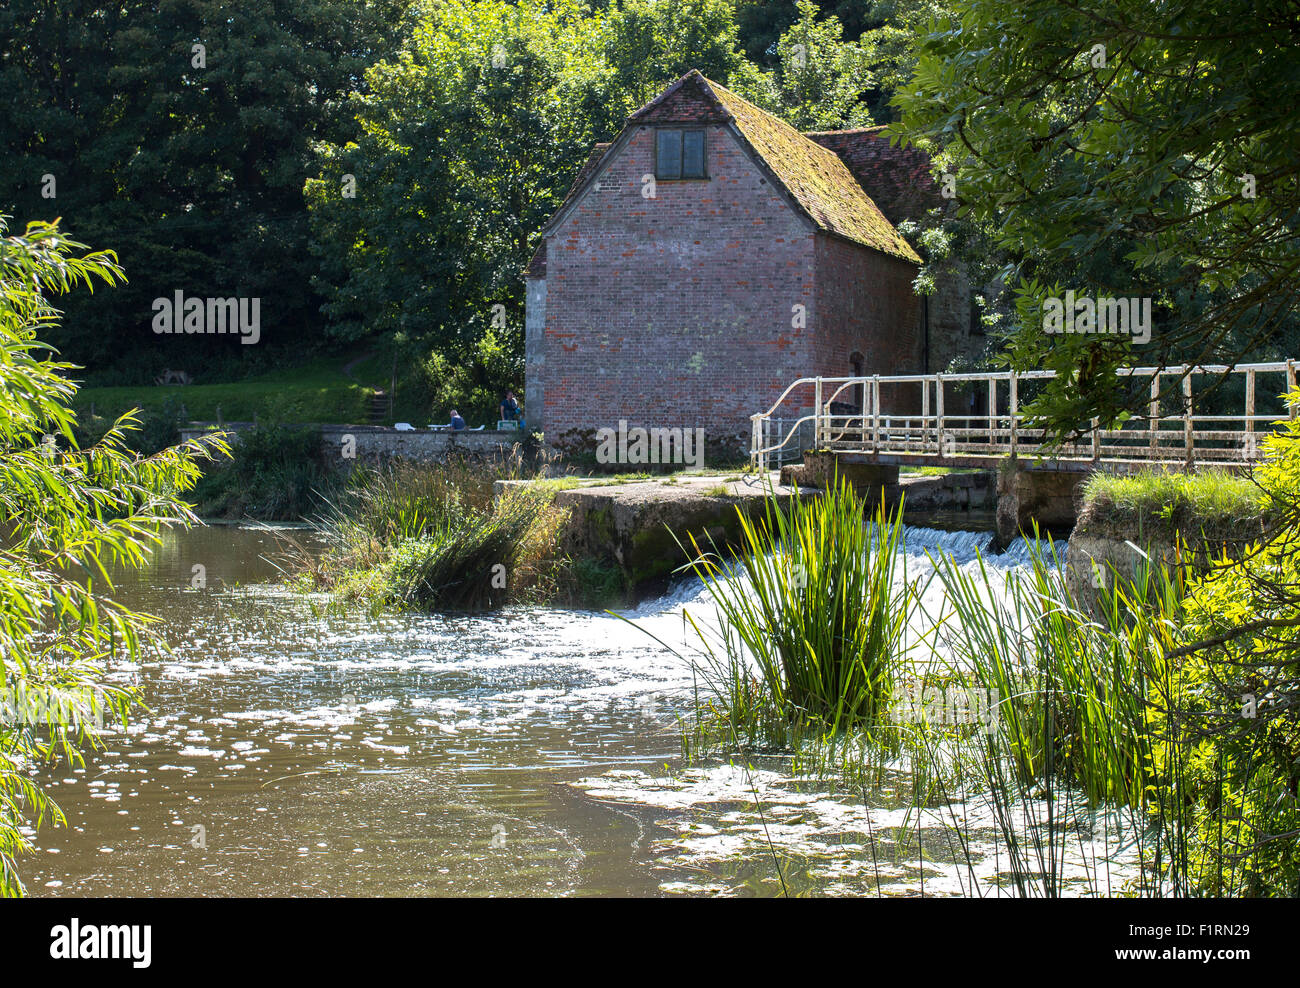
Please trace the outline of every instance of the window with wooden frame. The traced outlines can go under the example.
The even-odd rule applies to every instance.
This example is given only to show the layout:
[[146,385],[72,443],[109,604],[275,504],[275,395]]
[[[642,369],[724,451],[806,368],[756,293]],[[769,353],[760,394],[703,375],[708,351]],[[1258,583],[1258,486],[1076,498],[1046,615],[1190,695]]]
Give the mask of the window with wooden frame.
[[656,132],[655,155],[655,174],[657,180],[663,181],[706,178],[705,131],[701,129],[658,128]]

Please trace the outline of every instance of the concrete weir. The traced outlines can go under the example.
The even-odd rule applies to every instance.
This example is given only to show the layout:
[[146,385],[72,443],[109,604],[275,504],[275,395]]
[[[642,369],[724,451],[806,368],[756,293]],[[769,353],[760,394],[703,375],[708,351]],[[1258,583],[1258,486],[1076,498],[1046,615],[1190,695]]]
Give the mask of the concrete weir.
[[[982,470],[911,479],[905,503],[910,510],[929,510],[953,508],[995,507],[996,545],[1006,546],[1038,525],[1041,530],[1072,528],[1079,511],[1081,485],[1091,471],[1092,464],[1008,457],[1002,460],[997,471]],[[883,494],[887,504],[894,504],[905,488],[899,481],[901,458],[872,456],[823,450],[805,452],[802,463],[781,468],[782,482],[824,488],[839,475],[871,501]]]
[[[678,476],[640,481],[603,483],[597,478],[555,493],[555,506],[571,511],[564,538],[565,551],[577,557],[595,558],[617,565],[634,588],[669,576],[692,559],[677,541],[689,546],[692,535],[702,548],[735,546],[742,530],[737,509],[752,518],[763,511],[767,491],[772,491],[780,503],[794,497],[815,497],[826,482],[823,477],[790,476],[785,470],[760,476],[752,474],[727,479],[717,476]],[[995,485],[992,471],[899,478],[895,467],[889,483],[876,486],[890,506],[904,496],[910,520],[944,526],[992,527]],[[525,481],[498,481],[496,493],[529,483]]]
[[998,472],[996,528],[998,544],[1005,546],[1023,533],[1029,534],[1035,522],[1041,530],[1072,528],[1078,516],[1082,484],[1089,474],[1085,470],[1036,467],[1009,459]]

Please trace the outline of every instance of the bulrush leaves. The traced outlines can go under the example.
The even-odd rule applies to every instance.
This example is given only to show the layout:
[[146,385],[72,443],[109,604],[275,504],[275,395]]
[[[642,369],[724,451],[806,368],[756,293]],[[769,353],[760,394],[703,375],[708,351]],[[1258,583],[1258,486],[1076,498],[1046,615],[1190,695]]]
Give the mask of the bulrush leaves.
[[741,513],[741,546],[724,558],[716,551],[705,554],[692,537],[693,569],[707,586],[725,629],[714,636],[696,625],[709,663],[704,677],[715,694],[714,706],[729,723],[734,741],[782,747],[793,734],[821,733],[829,735],[869,727],[883,718],[890,703],[905,650],[904,636],[918,593],[907,581],[905,556],[901,553],[902,507],[890,514],[881,505],[872,524],[864,520],[864,502],[843,481],[810,502],[795,498],[783,505],[771,496],[757,521]]

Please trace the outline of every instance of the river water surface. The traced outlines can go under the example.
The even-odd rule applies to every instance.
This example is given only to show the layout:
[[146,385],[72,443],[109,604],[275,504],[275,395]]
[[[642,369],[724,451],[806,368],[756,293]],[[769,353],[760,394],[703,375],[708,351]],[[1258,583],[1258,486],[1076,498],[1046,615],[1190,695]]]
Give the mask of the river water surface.
[[[588,895],[894,893],[964,894],[971,872],[969,852],[890,836],[910,832],[908,810],[879,803],[868,816],[863,794],[834,795],[783,776],[778,767],[681,764],[677,717],[690,708],[691,665],[635,627],[606,614],[529,607],[480,618],[381,614],[327,609],[325,597],[300,595],[278,584],[276,535],[264,530],[222,527],[169,533],[148,569],[119,581],[118,597],[161,618],[172,652],[115,673],[140,685],[148,707],[78,769],[41,770],[37,775],[68,815],[67,827],[42,827],[20,868],[33,895]],[[627,616],[671,645],[686,641],[681,610],[703,603],[698,588],[687,583]],[[909,530],[909,556],[937,544],[969,559],[985,537]],[[989,852],[985,872],[997,870],[996,854]]]

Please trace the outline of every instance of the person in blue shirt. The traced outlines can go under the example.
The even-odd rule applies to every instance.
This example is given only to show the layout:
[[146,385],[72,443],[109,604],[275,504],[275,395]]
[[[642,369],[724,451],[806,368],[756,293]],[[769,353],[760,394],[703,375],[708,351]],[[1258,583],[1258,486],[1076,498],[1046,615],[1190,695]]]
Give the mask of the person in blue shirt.
[[457,431],[466,429],[466,423],[457,410],[452,409],[450,419],[450,426],[452,430]]
[[520,410],[517,400],[511,391],[507,391],[500,403],[499,409],[500,413],[499,418],[503,421],[515,421],[519,419],[520,415]]

